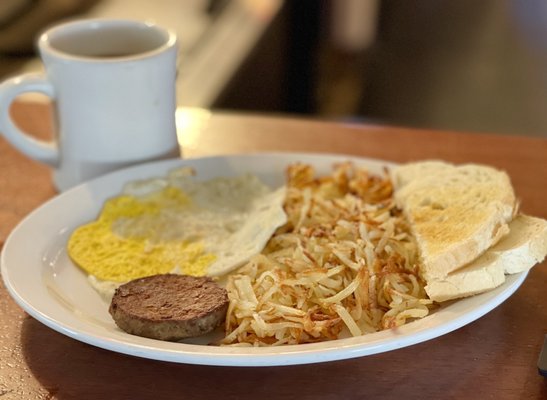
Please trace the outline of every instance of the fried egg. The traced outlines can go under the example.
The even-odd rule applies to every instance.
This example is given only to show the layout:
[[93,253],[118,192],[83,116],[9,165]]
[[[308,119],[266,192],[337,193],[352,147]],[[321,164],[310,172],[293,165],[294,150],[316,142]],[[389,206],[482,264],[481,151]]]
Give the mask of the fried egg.
[[252,174],[243,175],[232,178],[220,177],[205,181],[198,181],[190,168],[181,168],[171,172],[167,177],[135,182],[126,185],[121,194],[106,201],[97,219],[75,229],[69,238],[67,251],[71,259],[89,275],[90,282],[105,297],[111,296],[115,288],[125,282],[145,276],[171,272],[197,276],[222,276],[240,266],[262,250],[275,230],[286,222],[287,218],[283,208],[285,187],[273,191]]

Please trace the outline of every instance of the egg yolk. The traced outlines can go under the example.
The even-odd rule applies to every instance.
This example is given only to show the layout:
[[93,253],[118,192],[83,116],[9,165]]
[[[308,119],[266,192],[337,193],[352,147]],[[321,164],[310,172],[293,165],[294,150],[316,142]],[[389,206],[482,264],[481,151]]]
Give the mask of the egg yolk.
[[[97,220],[77,228],[70,237],[67,250],[70,257],[83,270],[101,280],[124,282],[146,276],[177,271],[184,274],[197,276],[206,275],[207,267],[216,260],[216,255],[204,253],[203,243],[180,240],[157,240],[155,231],[162,228],[160,214],[166,210],[175,211],[187,207],[192,202],[182,191],[174,187],[168,186],[162,190],[142,197],[126,195],[119,196],[106,201]],[[125,234],[121,236],[114,228],[115,223],[124,220],[129,220],[137,227],[141,219],[146,219],[145,229],[140,229],[136,235]],[[149,223],[158,220],[157,226]]]

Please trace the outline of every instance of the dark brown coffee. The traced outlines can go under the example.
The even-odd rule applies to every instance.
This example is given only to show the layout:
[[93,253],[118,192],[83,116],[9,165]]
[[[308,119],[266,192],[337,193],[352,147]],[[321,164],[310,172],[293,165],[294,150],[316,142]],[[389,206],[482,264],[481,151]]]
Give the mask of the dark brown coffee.
[[163,36],[161,32],[145,28],[141,28],[133,26],[125,27],[101,27],[101,29],[88,29],[84,31],[76,31],[70,34],[65,33],[56,37],[51,37],[51,43],[52,47],[61,52],[80,57],[98,58],[102,59],[109,58],[120,58],[132,56],[150,52],[160,47],[166,43],[167,38]]

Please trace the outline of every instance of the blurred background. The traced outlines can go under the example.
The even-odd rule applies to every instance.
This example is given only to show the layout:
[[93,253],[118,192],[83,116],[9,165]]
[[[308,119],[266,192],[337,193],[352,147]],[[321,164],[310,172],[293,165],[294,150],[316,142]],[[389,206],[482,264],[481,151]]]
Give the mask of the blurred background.
[[178,34],[180,45],[177,97],[179,105],[256,112],[285,113],[351,122],[363,121],[415,127],[547,137],[547,3],[543,0],[457,0],[66,0],[0,0],[0,80],[21,72],[39,71],[41,67],[34,45],[37,35],[52,24],[74,18],[91,17],[116,17],[146,19],[173,29]]

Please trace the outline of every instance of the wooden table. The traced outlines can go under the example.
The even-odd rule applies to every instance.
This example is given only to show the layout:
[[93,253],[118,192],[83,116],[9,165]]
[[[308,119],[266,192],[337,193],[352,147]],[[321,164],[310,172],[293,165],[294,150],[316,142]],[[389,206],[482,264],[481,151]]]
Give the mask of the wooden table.
[[[445,336],[403,349],[357,359],[312,365],[260,368],[212,367],[165,363],[118,354],[84,344],[53,331],[27,315],[11,300],[4,287],[0,285],[0,395],[1,399],[270,399],[341,399],[368,398],[421,399],[547,399],[547,382],[538,373],[536,364],[547,327],[547,262],[534,268],[521,288],[502,305],[479,320]],[[186,157],[216,154],[267,151],[304,151],[352,154],[401,162],[427,158],[439,158],[455,162],[483,162],[505,169],[510,175],[525,212],[547,218],[547,143],[546,139],[405,129],[382,126],[342,124],[267,116],[234,114],[187,109],[178,114]],[[55,195],[47,168],[23,157],[0,139],[0,247],[14,226],[31,210]],[[12,111],[26,129],[42,137],[50,130],[48,109],[39,105],[19,104]]]

